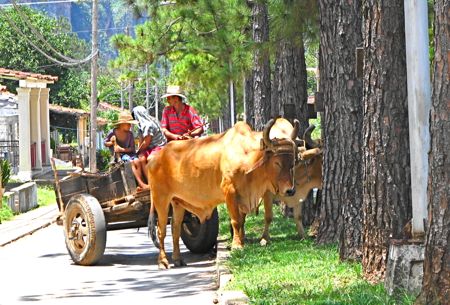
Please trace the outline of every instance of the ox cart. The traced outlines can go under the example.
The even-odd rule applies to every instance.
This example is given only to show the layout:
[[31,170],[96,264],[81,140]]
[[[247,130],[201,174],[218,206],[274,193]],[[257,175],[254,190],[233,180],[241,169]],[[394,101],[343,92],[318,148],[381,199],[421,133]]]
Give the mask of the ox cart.
[[[150,190],[143,190],[139,191],[132,170],[130,162],[114,164],[108,172],[95,174],[86,172],[78,172],[59,180],[56,169],[53,167],[55,175],[55,191],[60,214],[57,223],[63,226],[66,246],[73,261],[80,265],[92,265],[98,262],[103,255],[106,245],[107,231],[134,228],[146,227],[147,223],[152,224],[149,231],[155,247],[159,247],[157,235],[157,215],[152,221],[148,222],[150,208]],[[201,224],[196,216],[186,211],[182,227],[181,238],[188,249],[194,253],[205,253],[209,251],[215,246],[218,233],[218,215],[216,209],[209,220]]]

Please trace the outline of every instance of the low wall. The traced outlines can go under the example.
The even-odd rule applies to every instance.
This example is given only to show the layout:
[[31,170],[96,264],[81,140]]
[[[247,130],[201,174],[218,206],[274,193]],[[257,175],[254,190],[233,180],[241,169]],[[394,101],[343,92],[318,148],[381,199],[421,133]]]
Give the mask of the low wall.
[[4,196],[7,197],[7,203],[10,207],[14,213],[23,213],[28,211],[38,206],[37,195],[37,186],[35,182],[26,182],[28,183],[21,184],[12,188],[5,192]]

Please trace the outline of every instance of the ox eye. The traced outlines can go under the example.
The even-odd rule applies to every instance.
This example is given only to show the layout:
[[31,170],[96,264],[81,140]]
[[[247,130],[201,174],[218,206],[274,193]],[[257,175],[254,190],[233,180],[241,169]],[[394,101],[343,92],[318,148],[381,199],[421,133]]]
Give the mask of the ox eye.
[[277,167],[282,168],[282,164],[279,162],[274,162],[274,163]]

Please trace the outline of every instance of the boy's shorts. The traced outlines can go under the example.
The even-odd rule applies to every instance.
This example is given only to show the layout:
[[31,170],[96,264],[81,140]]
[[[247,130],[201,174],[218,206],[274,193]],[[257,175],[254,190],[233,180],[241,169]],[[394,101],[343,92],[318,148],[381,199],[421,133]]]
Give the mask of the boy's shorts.
[[160,146],[158,146],[147,150],[142,153],[145,157],[146,158],[151,155],[161,150],[163,148]]

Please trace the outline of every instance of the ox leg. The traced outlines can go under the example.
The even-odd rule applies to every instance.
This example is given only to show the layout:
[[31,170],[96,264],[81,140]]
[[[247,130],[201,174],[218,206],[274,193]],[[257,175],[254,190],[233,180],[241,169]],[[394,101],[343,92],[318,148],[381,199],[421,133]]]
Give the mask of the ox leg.
[[264,229],[262,237],[260,243],[261,246],[265,246],[270,240],[269,227],[271,223],[273,220],[273,196],[270,192],[266,192],[263,197],[264,205]]
[[160,250],[158,260],[158,265],[159,269],[169,269],[169,264],[165,250],[164,240],[166,235],[166,228],[168,220],[168,212],[170,200],[162,199],[158,199],[154,197],[154,192],[152,192],[152,201],[156,210],[158,217],[158,237],[160,245]]
[[172,213],[172,226],[173,246],[173,250],[172,259],[175,267],[188,266],[183,260],[181,256],[180,251],[179,243],[181,231],[181,227],[185,212],[185,209],[175,202],[172,205],[173,210]]
[[233,200],[229,201],[227,197],[227,206],[231,221],[231,224],[233,231],[232,249],[242,249],[243,247],[244,242],[243,237],[243,233],[242,218],[243,218],[238,209],[237,203]]
[[305,234],[304,229],[302,222],[302,202],[300,202],[294,206],[293,211],[294,215],[294,219],[296,224],[298,235],[300,239],[304,239],[305,238]]

